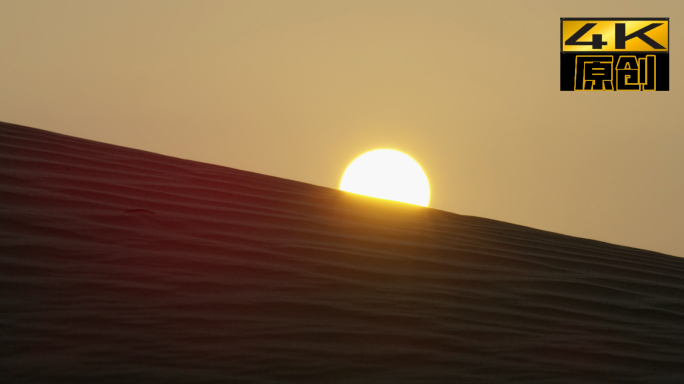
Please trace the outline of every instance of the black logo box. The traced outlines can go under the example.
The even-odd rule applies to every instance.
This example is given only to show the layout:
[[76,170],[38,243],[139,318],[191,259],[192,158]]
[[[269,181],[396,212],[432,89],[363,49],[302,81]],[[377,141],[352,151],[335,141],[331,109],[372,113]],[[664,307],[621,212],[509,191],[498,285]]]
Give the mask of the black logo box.
[[[613,56],[613,77],[614,83],[617,78],[615,64],[620,56],[636,56],[637,59],[646,57],[648,55],[656,55],[656,91],[669,91],[669,54],[665,53],[656,53],[652,52],[646,53],[593,53],[581,52],[573,53],[561,53],[560,56],[561,63],[560,67],[561,71],[561,91],[574,91],[575,83],[575,68],[576,56],[580,55],[585,56]],[[614,84],[613,90],[617,89]]]

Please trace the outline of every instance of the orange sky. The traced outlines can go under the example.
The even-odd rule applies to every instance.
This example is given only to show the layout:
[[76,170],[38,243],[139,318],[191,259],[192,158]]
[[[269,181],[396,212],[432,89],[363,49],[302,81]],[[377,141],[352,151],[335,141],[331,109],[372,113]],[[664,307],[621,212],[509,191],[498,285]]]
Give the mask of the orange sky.
[[[0,77],[0,120],[84,138],[336,188],[346,166],[358,155],[376,148],[392,148],[407,153],[420,163],[431,181],[431,207],[461,214],[485,217],[567,234],[684,256],[684,105],[680,46],[681,32],[676,16],[684,14],[684,1],[463,1],[207,1],[138,0],[124,1],[0,0],[0,43],[2,58]],[[670,92],[559,92],[559,17],[671,17]]]

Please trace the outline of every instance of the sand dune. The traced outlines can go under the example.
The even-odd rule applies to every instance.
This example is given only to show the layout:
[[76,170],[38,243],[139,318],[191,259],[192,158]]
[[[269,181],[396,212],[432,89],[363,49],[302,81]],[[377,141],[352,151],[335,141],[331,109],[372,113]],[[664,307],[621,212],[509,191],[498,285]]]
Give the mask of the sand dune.
[[293,181],[80,139],[2,122],[0,128],[0,382],[289,383],[684,383],[684,259],[662,254],[546,232],[512,224],[364,197]]

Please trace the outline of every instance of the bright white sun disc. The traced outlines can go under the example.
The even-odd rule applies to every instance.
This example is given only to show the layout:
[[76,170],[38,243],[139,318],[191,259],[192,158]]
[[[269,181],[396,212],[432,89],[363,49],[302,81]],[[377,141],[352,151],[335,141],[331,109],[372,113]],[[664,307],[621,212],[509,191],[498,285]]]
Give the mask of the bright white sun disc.
[[340,190],[380,198],[424,206],[428,206],[430,191],[428,180],[420,165],[409,156],[396,150],[386,149],[379,149],[361,155],[348,166],[342,178]]

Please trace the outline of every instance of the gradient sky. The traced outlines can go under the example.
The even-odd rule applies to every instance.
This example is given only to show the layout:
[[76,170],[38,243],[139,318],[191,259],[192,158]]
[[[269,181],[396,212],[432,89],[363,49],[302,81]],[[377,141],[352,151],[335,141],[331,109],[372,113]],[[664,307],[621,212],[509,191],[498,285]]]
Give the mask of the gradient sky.
[[[432,189],[431,208],[489,218],[566,234],[684,256],[684,109],[681,23],[684,1],[332,1],[17,0],[0,0],[0,120],[118,145],[336,188],[347,165],[362,153],[379,148],[394,148],[412,156],[426,170]],[[559,22],[561,17],[671,17],[670,92],[559,92]]]

